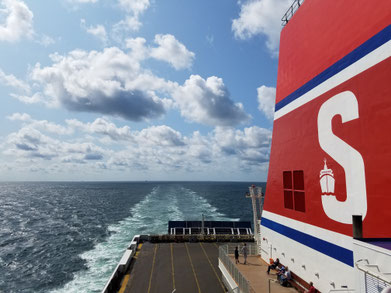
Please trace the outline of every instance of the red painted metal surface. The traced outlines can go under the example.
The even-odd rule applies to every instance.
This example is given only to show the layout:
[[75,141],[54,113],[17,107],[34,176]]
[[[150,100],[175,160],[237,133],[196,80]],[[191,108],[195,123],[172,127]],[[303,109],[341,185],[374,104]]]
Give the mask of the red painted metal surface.
[[279,61],[276,104],[288,95],[320,73],[390,24],[391,14],[391,0],[366,1],[360,0],[322,1],[318,0],[309,0],[304,2],[293,17],[281,32]]
[[[391,198],[390,194],[391,180],[391,84],[390,80],[391,72],[391,57],[384,61],[367,70],[326,93],[275,121],[274,128],[267,189],[264,206],[265,210],[340,233],[352,236],[352,225],[339,223],[327,217],[322,207],[319,174],[324,165],[324,158],[328,159],[326,165],[334,171],[335,183],[335,192],[337,199],[343,201],[346,197],[346,190],[344,169],[321,149],[318,139],[317,118],[320,107],[325,101],[339,93],[346,91],[352,91],[357,98],[359,109],[359,118],[343,124],[340,116],[335,116],[332,121],[332,127],[333,133],[359,152],[364,160],[367,192],[368,211],[363,223],[363,231],[364,237],[391,237],[391,230],[387,223],[391,223]],[[305,213],[284,208],[284,198],[283,171],[304,170],[305,201],[306,209]]]

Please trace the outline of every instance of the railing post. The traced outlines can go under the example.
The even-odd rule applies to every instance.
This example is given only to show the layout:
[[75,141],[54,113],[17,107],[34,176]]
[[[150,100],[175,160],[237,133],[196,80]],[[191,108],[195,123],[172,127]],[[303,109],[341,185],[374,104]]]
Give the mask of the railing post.
[[294,0],[294,1],[290,7],[289,8],[284,15],[281,20],[283,22],[282,25],[285,26],[293,16],[294,14],[300,7],[304,1],[305,0]]

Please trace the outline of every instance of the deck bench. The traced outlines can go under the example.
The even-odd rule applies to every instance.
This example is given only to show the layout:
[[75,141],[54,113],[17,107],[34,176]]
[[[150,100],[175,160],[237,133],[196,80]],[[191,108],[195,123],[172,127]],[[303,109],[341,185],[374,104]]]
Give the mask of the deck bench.
[[[299,292],[303,293],[308,291],[310,287],[309,283],[308,283],[301,278],[293,272],[291,270],[291,280],[288,281],[289,285],[294,288]],[[276,270],[280,269],[283,264],[280,263],[275,270]],[[317,292],[319,292],[318,290]]]

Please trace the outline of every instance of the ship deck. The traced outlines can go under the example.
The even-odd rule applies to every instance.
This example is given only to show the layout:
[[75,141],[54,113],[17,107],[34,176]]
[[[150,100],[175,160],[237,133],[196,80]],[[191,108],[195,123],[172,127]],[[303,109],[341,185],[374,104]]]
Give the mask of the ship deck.
[[205,243],[200,242],[196,243],[151,243],[147,242],[142,245],[141,250],[137,253],[136,260],[131,266],[130,270],[125,277],[119,292],[144,292],[148,293],[157,292],[163,292],[172,293],[175,289],[177,293],[181,292],[196,293],[202,292],[207,293],[225,292],[220,271],[218,267],[218,243]]
[[[226,292],[222,279],[221,271],[218,267],[218,249],[219,245],[227,243],[206,242],[188,243],[156,243],[146,242],[138,245],[140,246],[128,271],[123,279],[119,293],[129,292],[134,293],[162,293],[182,292],[191,293],[209,293]],[[267,264],[257,256],[249,256],[247,265],[239,264],[238,267],[241,272],[249,282],[255,293],[268,292],[269,279],[276,279],[275,273],[266,274]],[[282,293],[297,292],[292,288],[285,288],[274,282],[269,282],[273,293]]]

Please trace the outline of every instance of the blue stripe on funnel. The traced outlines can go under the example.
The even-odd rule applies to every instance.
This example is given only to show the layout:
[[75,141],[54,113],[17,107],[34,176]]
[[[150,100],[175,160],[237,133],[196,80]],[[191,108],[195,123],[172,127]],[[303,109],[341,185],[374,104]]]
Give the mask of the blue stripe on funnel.
[[300,243],[309,247],[350,266],[354,267],[353,255],[352,251],[334,244],[315,237],[310,235],[291,228],[273,221],[263,217],[262,216],[261,225],[268,228],[289,238]]

